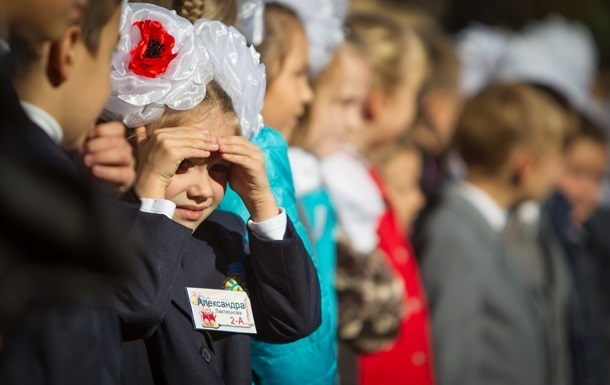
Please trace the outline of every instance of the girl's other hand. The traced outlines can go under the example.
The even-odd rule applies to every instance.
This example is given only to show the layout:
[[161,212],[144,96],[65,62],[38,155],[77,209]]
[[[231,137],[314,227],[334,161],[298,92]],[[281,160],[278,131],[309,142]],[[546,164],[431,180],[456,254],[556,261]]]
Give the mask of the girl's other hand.
[[261,222],[276,216],[279,214],[279,209],[272,193],[270,187],[265,169],[264,157],[259,147],[253,144],[245,138],[238,136],[230,136],[232,137],[218,138],[219,149],[222,158],[232,164],[230,169],[229,182],[230,186],[243,200],[254,222]]

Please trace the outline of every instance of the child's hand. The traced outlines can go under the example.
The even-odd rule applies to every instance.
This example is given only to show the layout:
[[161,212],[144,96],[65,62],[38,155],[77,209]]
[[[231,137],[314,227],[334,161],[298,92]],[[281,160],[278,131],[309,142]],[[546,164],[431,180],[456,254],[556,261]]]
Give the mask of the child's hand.
[[157,129],[149,138],[144,127],[136,127],[138,170],[136,182],[136,191],[141,198],[165,199],[165,191],[183,160],[194,158],[206,158],[210,156],[210,151],[218,151],[217,139],[207,132],[200,129],[189,127],[181,127]]
[[219,150],[223,159],[232,163],[230,171],[229,182],[232,189],[241,197],[250,213],[251,217],[254,222],[261,222],[271,218],[279,214],[279,209],[270,188],[265,168],[263,155],[259,147],[253,144],[243,137],[237,136],[218,138]]
[[101,123],[91,129],[80,153],[83,163],[102,188],[109,191],[110,193],[119,195],[130,189],[133,185],[136,177],[135,170],[135,161],[132,148],[125,136],[125,127],[119,122]]

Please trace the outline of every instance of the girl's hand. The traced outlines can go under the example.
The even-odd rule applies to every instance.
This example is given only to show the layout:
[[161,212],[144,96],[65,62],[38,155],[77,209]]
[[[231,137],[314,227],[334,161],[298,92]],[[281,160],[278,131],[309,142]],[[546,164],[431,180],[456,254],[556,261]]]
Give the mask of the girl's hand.
[[279,214],[279,209],[270,188],[265,168],[264,159],[261,149],[244,138],[239,136],[230,136],[232,137],[218,138],[219,150],[222,158],[232,164],[230,169],[229,180],[230,186],[243,200],[254,222],[261,222],[276,216]]
[[165,190],[170,184],[179,166],[184,160],[194,158],[208,158],[211,151],[218,151],[217,139],[207,132],[197,128],[187,127],[164,128],[155,130],[151,136],[147,135],[145,127],[139,127],[135,130],[137,142],[136,148],[138,164],[138,169],[135,187],[138,194],[141,198],[165,199]]
[[125,134],[125,128],[121,122],[107,122],[93,127],[89,131],[87,139],[79,153],[82,162],[101,188],[113,194],[119,195],[130,189],[133,185],[136,177],[135,168],[135,161],[132,147],[127,140]]

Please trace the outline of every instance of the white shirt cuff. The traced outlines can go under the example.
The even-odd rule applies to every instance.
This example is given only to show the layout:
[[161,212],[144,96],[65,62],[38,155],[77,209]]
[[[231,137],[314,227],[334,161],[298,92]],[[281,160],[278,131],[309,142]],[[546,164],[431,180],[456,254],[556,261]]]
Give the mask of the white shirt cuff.
[[161,199],[141,198],[141,205],[139,211],[143,212],[155,214],[161,214],[166,216],[170,219],[173,219],[176,207],[176,204],[172,201]]
[[251,220],[248,220],[248,226],[251,231],[263,240],[270,241],[276,241],[283,240],[287,226],[287,217],[284,209],[280,207],[280,213],[276,216],[262,222],[256,223]]

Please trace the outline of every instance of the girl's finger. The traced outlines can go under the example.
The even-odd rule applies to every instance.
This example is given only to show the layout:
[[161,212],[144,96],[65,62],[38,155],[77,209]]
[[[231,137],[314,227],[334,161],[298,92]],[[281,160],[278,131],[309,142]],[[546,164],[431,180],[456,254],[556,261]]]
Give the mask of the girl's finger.
[[257,168],[253,162],[252,163],[252,158],[244,155],[228,153],[221,153],[221,158],[235,165],[240,166],[245,169],[249,170],[253,170]]
[[167,134],[160,135],[155,138],[156,142],[162,143],[166,146],[171,144],[175,145],[188,146],[205,149],[209,151],[217,151],[219,147],[215,140],[211,136],[189,135],[177,134],[173,133],[169,134],[165,133]]
[[239,136],[227,136],[229,137],[224,137],[218,138],[220,143],[225,143],[229,145],[234,144],[241,144],[255,146],[256,148],[256,145],[252,144],[250,141],[243,137]]
[[203,150],[196,148],[195,148],[184,147],[179,149],[177,153],[180,160],[196,158],[194,159],[201,159],[210,157],[211,153],[210,151]]
[[220,143],[219,152],[226,153],[244,155],[249,157],[252,159],[254,159],[261,155],[260,150],[256,147],[249,146],[242,143],[226,144]]
[[155,135],[160,138],[165,138],[169,137],[178,138],[185,138],[199,140],[209,141],[215,143],[217,142],[217,138],[209,133],[209,131],[203,131],[200,129],[191,127],[183,126],[185,127],[179,127],[167,128],[159,129],[155,130],[154,136]]
[[194,148],[207,151],[218,151],[218,145],[214,143],[207,141],[195,140],[183,138],[177,138],[173,139],[169,139],[165,140],[163,146],[167,148],[172,148],[176,147],[183,148]]

